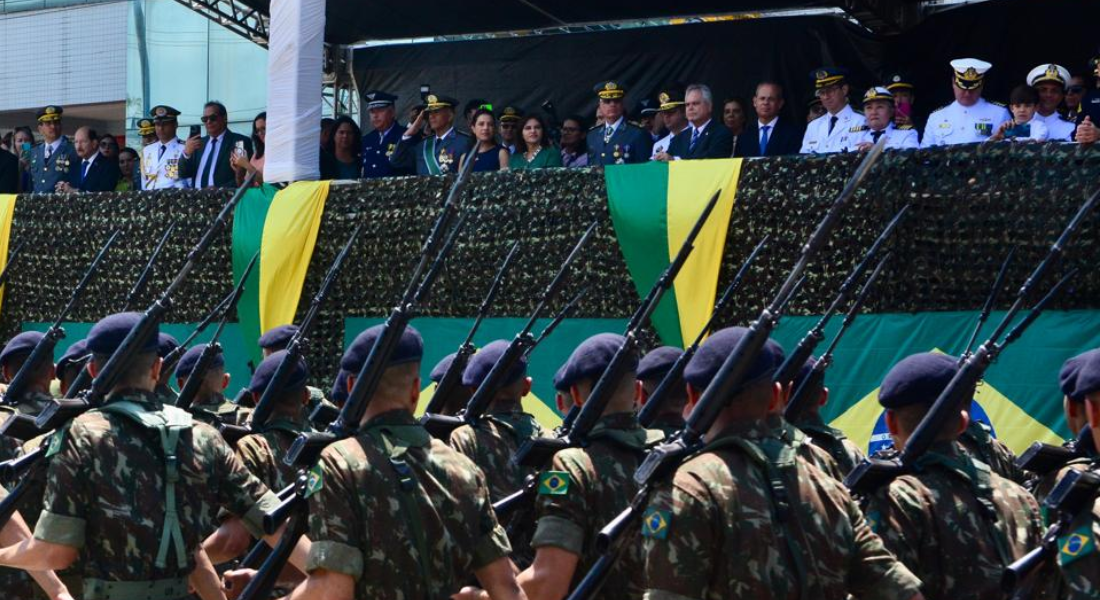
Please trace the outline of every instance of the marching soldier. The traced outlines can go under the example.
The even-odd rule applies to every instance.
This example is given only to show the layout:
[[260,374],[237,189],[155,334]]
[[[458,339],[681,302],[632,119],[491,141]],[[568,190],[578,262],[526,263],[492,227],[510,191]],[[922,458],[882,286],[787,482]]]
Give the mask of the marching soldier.
[[38,130],[43,137],[43,142],[32,149],[29,171],[34,193],[54,193],[58,183],[65,182],[75,186],[79,181],[81,160],[77,154],[74,146],[62,132],[62,121],[63,107],[51,105],[43,108],[37,112]]
[[993,436],[991,426],[976,420],[970,420],[966,428],[959,437],[958,441],[965,452],[986,464],[996,473],[1000,476],[1022,485],[1027,481],[1028,477],[1016,464],[1016,456],[1006,444]]
[[[654,441],[639,424],[633,411],[636,359],[617,386],[599,421],[589,436],[590,443],[587,447],[566,449],[556,453],[549,469],[540,474],[536,504],[537,524],[532,543],[536,553],[534,563],[519,575],[520,583],[531,597],[543,600],[560,600],[589,569],[598,556],[595,543],[598,531],[629,504],[637,489],[632,475],[643,459],[647,444]],[[620,335],[604,333],[590,337],[576,348],[563,368],[558,386],[567,387],[574,404],[582,406],[623,341]],[[629,547],[613,568],[599,598],[607,600],[621,598],[641,598],[643,584],[640,547]]]
[[626,90],[619,82],[608,81],[596,86],[595,91],[599,99],[599,108],[604,122],[590,129],[587,136],[588,162],[589,166],[602,165],[641,163],[649,161],[652,153],[652,141],[649,133],[639,127],[628,122],[624,115],[623,101]]
[[159,105],[151,110],[155,129],[156,141],[145,146],[142,151],[142,190],[170,189],[174,188],[185,189],[191,187],[190,178],[180,177],[180,162],[183,156],[184,144],[177,137],[179,111],[169,106]]
[[[1059,553],[1057,561],[1068,593],[1066,597],[1070,600],[1083,600],[1095,597],[1100,589],[1100,549],[1097,544],[1100,539],[1100,498],[1096,498],[1092,512],[1086,511],[1077,516],[1057,542]],[[1092,353],[1084,360],[1077,378],[1077,393],[1085,397],[1084,408],[1088,424],[1092,431],[1100,431],[1100,353]],[[1100,454],[1100,436],[1094,435],[1092,439],[1096,452]]]
[[863,97],[863,103],[865,118],[865,124],[854,139],[854,144],[857,149],[863,150],[868,149],[885,136],[887,140],[885,149],[914,149],[919,147],[918,135],[916,130],[910,125],[895,125],[894,118],[896,107],[892,93],[884,87],[869,88]]
[[86,340],[82,339],[71,344],[55,365],[55,375],[59,383],[60,396],[65,396],[74,380],[85,367],[89,353]]
[[849,85],[846,79],[847,71],[841,68],[831,67],[821,67],[810,74],[815,86],[815,96],[820,98],[826,113],[807,124],[800,153],[805,154],[815,154],[851,151],[855,149],[855,139],[864,126],[864,117],[849,106]]
[[[946,424],[931,449],[917,460],[913,472],[900,477],[868,497],[867,517],[873,529],[881,536],[889,549],[922,580],[922,591],[929,600],[964,598],[1002,598],[1000,582],[1004,568],[1040,543],[1042,531],[1038,505],[1032,496],[1021,486],[993,472],[989,466],[962,451],[956,441],[966,426],[968,415],[961,409],[957,418]],[[942,354],[924,353],[906,357],[891,369],[882,382],[878,398],[886,413],[886,422],[897,449],[902,450],[910,436],[958,370],[956,359]]]
[[[178,392],[172,388],[169,384],[173,374],[166,369],[160,371],[155,390],[169,404],[175,405],[178,398]],[[178,340],[169,334],[160,332],[157,337],[157,354],[159,358],[163,360],[176,350],[179,346]]]
[[[14,406],[19,413],[33,416],[38,414],[54,400],[49,390],[54,376],[54,364],[49,360],[45,360],[31,375],[26,396],[21,398],[5,398],[5,403],[10,406]],[[16,335],[6,344],[0,354],[0,365],[5,383],[10,383],[43,337],[43,333],[35,331],[27,331]]]
[[[445,174],[457,171],[461,157],[468,154],[473,144],[470,136],[454,127],[455,109],[459,100],[449,96],[430,94],[426,97],[426,107],[407,128],[389,160],[394,167],[414,170],[419,175],[434,175]],[[432,134],[423,137],[420,132],[426,116]]]
[[993,135],[1001,124],[1012,119],[1007,109],[1002,105],[989,102],[982,97],[984,77],[992,65],[985,61],[969,58],[951,60],[955,101],[933,112],[928,118],[922,140],[922,147],[928,147],[983,142]]
[[[307,565],[309,577],[290,597],[297,599],[323,598],[331,600],[450,597],[474,574],[493,599],[524,599],[513,576],[506,535],[493,513],[483,474],[471,461],[430,436],[413,417],[420,388],[419,369],[424,347],[420,334],[409,326],[401,335],[355,437],[332,444],[323,451],[309,498],[311,547]],[[384,326],[375,326],[359,334],[342,358],[341,367],[349,372],[349,390]]]
[[[661,383],[674,364],[684,352],[680,349],[670,346],[661,346],[647,353],[639,362],[636,375],[635,390],[636,407],[640,410]],[[651,424],[649,428],[661,431],[667,439],[684,428],[683,408],[687,400],[685,387],[681,377],[670,385],[669,394],[661,411]]]
[[393,167],[390,160],[395,151],[403,130],[396,120],[395,107],[397,96],[381,91],[373,91],[363,95],[373,131],[363,135],[363,178],[372,178],[411,174],[411,171],[402,171]]
[[[1063,395],[1063,408],[1069,430],[1073,435],[1072,442],[1092,444],[1087,440],[1079,442],[1077,436],[1086,430],[1087,420],[1084,401],[1086,397],[1078,390],[1077,381],[1082,367],[1092,356],[1100,354],[1100,350],[1091,350],[1066,360],[1059,374],[1059,385]],[[1060,468],[1039,476],[1032,487],[1032,493],[1045,512],[1044,501],[1058,480],[1069,470],[1085,470],[1097,455],[1092,447],[1084,448],[1083,456],[1072,459]],[[1044,514],[1045,520],[1049,523],[1049,515]]]
[[780,443],[792,449],[796,455],[819,469],[826,474],[838,481],[843,481],[844,474],[837,462],[825,449],[811,442],[811,437],[785,419],[784,413],[788,400],[796,388],[794,382],[788,382],[781,386],[782,392],[780,403],[772,407],[766,421],[771,426],[773,435],[778,439]]
[[[732,598],[777,599],[794,598],[855,598],[920,600],[920,581],[885,549],[846,490],[837,482],[775,442],[765,417],[782,403],[783,388],[772,381],[783,355],[779,345],[769,341],[747,372],[743,384],[728,398],[728,404],[706,437],[706,447],[678,468],[670,482],[658,488],[642,518],[645,564],[646,598],[718,600]],[[738,326],[712,333],[685,369],[689,407],[694,405],[747,330]]]
[[[299,434],[310,430],[306,420],[302,418],[301,409],[308,401],[310,395],[305,385],[310,373],[304,360],[299,359],[293,368],[283,388],[275,391],[275,407],[268,422],[264,424],[260,433],[251,434],[240,439],[237,445],[237,454],[247,469],[270,489],[281,490],[295,481],[298,468],[285,464],[284,459],[292,444]],[[272,380],[285,355],[285,351],[279,351],[265,359],[257,368],[249,384],[249,391],[256,404]]]
[[[841,431],[826,424],[820,414],[820,407],[826,404],[830,392],[823,382],[814,389],[809,389],[805,392],[814,400],[809,402],[793,424],[807,435],[810,443],[826,451],[835,462],[842,475],[847,475],[865,458],[861,449]],[[808,378],[816,359],[812,356],[803,366],[790,389],[798,390]]]
[[[261,349],[265,359],[287,348],[291,340],[299,330],[299,326],[292,324],[287,324],[272,328],[262,334],[257,343]],[[319,405],[332,406],[330,402],[326,399],[322,390],[313,386],[307,386],[309,397],[308,403],[302,407],[303,419],[307,419]]]
[[[225,398],[224,393],[230,382],[230,376],[225,370],[224,353],[218,352],[213,359],[210,366],[203,379],[189,410],[193,418],[214,427],[221,423],[237,425],[241,422],[239,415],[242,409]],[[197,344],[189,349],[178,362],[175,373],[177,388],[182,390],[208,344]]]
[[[451,395],[452,397],[448,399],[442,410],[442,414],[448,415],[452,415],[456,414],[465,407],[472,396],[474,390],[466,386],[462,385],[460,380],[459,385],[452,386]],[[430,380],[437,386],[442,381],[456,356],[457,353],[451,353],[446,356],[435,365],[429,375]]]

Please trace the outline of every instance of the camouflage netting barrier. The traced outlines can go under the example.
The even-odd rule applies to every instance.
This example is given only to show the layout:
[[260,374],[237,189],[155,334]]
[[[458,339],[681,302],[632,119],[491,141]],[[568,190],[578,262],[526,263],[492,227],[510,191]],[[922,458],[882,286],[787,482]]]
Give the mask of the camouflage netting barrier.
[[[853,264],[896,211],[907,202],[914,204],[909,218],[888,245],[894,256],[864,310],[877,313],[970,310],[980,307],[1000,263],[1013,246],[1018,252],[1007,281],[1016,290],[1085,198],[1100,185],[1100,150],[1055,145],[1019,146],[1004,144],[986,148],[967,147],[886,154],[847,210],[824,255],[812,265],[806,283],[789,311],[795,315],[821,312]],[[602,224],[563,300],[585,285],[592,287],[574,317],[627,317],[638,301],[609,219],[603,174],[592,169],[475,174],[463,203],[469,213],[466,229],[424,311],[435,316],[472,316],[511,242],[523,239],[524,249],[493,310],[495,316],[525,316],[567,252],[591,220]],[[75,196],[22,196],[16,204],[12,239],[29,241],[4,291],[2,325],[5,336],[17,332],[22,322],[52,320],[68,300],[71,289],[99,247],[116,227],[124,231],[98,278],[72,315],[72,321],[92,321],[121,308],[126,294],[167,224],[179,222],[145,295],[134,308],[142,310],[167,283],[208,224],[230,196],[229,192],[166,191]],[[330,381],[342,346],[344,316],[384,316],[398,295],[450,183],[449,179],[410,177],[333,186],[299,308],[301,314],[339,248],[359,220],[368,223],[315,329],[310,357],[318,382]],[[772,234],[772,242],[755,267],[724,323],[745,323],[777,289],[802,244],[857,165],[858,155],[835,155],[824,158],[786,157],[745,162],[730,226],[720,290],[763,234]],[[229,228],[174,300],[171,322],[199,321],[232,286]],[[1071,265],[1084,267],[1053,309],[1100,308],[1100,270],[1096,270],[1099,213],[1092,214],[1070,246],[1066,260],[1052,272],[1048,284]]]

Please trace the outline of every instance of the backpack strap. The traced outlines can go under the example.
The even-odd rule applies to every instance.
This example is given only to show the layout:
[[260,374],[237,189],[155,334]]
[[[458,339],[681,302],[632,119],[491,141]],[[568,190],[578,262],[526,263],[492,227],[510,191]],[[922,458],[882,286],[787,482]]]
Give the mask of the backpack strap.
[[160,543],[155,564],[159,568],[166,568],[169,546],[175,546],[177,568],[183,569],[187,568],[187,555],[177,506],[176,485],[179,480],[179,460],[177,449],[181,433],[192,428],[192,417],[188,412],[170,405],[163,406],[160,410],[154,411],[136,402],[123,400],[110,403],[98,409],[99,411],[124,417],[147,430],[153,430],[158,433],[165,460],[165,474],[166,492],[165,515]]

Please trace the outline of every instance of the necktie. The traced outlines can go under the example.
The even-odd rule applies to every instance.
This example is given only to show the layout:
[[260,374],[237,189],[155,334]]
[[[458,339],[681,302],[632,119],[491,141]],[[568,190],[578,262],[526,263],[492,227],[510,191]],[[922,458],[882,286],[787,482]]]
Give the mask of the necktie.
[[834,115],[830,117],[829,127],[828,129],[828,133],[830,136],[838,120],[837,116]]
[[85,159],[82,163],[81,180],[81,184],[85,181],[90,165],[89,160]]
[[760,147],[760,155],[763,156],[765,155],[767,147],[769,140],[769,130],[771,127],[770,125],[766,125],[761,127],[761,136],[759,145]]
[[604,139],[605,144],[609,142],[614,132],[614,128],[611,126],[605,126]]
[[161,159],[166,151],[166,146],[165,144],[161,144],[159,151],[158,158],[158,160]]
[[700,130],[693,127],[692,135],[689,144],[689,152],[694,151],[700,136]]
[[46,143],[44,150],[44,156],[45,160],[47,160],[51,157],[52,153],[52,149],[51,145],[47,144]]
[[218,138],[211,137],[209,144],[209,153],[200,168],[200,176],[198,180],[199,187],[213,187],[215,184],[213,179],[216,166],[218,148],[217,148]]
[[877,143],[881,137],[883,135],[884,131],[873,131],[871,135],[872,135],[873,141],[875,143]]

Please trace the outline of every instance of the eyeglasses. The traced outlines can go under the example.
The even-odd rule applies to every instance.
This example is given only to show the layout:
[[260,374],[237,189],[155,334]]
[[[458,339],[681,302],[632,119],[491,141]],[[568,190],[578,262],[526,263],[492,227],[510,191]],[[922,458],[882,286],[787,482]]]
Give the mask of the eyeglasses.
[[207,115],[201,117],[201,122],[206,123],[215,121],[219,120],[220,116],[218,115]]

